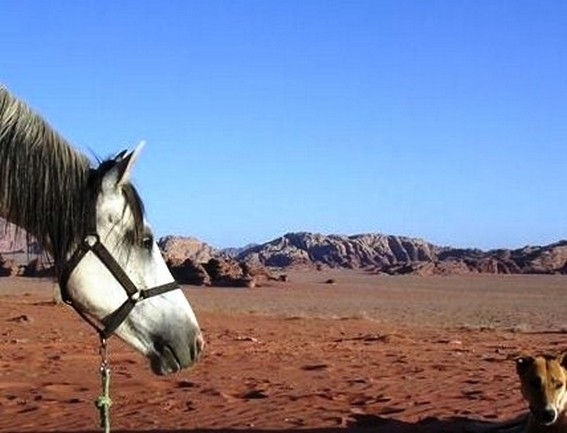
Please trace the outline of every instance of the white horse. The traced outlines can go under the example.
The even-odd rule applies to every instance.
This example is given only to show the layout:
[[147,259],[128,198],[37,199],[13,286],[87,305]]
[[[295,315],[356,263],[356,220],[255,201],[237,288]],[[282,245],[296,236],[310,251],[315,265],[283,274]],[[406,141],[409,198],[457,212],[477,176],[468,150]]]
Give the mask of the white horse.
[[148,358],[153,372],[160,375],[172,373],[193,365],[198,359],[204,343],[198,323],[189,303],[169,272],[144,217],[143,204],[129,177],[140,147],[130,153],[123,152],[93,168],[87,157],[73,149],[42,119],[0,85],[0,216],[22,228],[35,237],[52,256],[63,297],[81,316],[95,327],[104,340],[114,333]]

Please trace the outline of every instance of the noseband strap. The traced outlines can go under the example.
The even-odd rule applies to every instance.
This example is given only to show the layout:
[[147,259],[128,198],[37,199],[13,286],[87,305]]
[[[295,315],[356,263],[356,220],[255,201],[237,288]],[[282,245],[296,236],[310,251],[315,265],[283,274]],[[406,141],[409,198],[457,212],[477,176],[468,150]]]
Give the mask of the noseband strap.
[[[138,289],[109,251],[100,241],[99,235],[95,233],[86,236],[74,253],[64,266],[59,281],[63,301],[72,306],[78,313],[82,317],[89,323],[97,329],[102,338],[108,338],[123,322],[138,302],[150,297],[159,295],[179,288],[179,286],[175,281],[151,288],[145,289]],[[125,290],[128,297],[116,310],[101,320],[100,323],[90,315],[81,309],[75,304],[70,296],[68,288],[68,282],[73,271],[89,251],[93,253],[104,265]]]

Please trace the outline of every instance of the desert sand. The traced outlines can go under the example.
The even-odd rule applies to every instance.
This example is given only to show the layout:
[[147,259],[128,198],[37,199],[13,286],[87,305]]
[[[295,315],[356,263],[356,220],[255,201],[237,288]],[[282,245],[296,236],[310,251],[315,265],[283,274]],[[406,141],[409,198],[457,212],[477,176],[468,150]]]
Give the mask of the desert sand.
[[[397,277],[385,277],[350,271],[290,272],[288,282],[252,289],[184,287],[205,332],[207,347],[199,364],[191,370],[167,377],[153,377],[144,358],[115,338],[110,339],[112,432],[233,432],[238,430],[323,433],[369,431],[386,433],[467,432],[480,424],[487,427],[521,416],[527,410],[519,392],[512,358],[523,352],[561,352],[566,346],[567,277],[553,276]],[[0,278],[0,432],[98,432],[98,416],[92,401],[100,394],[98,342],[95,332],[67,306],[53,304],[53,283],[44,279]],[[336,284],[324,284],[331,277]]]

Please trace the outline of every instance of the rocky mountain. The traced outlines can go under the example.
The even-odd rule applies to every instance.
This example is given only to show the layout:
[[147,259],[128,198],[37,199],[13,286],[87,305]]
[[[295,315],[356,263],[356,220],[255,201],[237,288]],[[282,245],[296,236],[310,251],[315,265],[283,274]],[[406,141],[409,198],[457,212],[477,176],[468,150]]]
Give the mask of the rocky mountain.
[[263,265],[253,266],[236,260],[223,250],[217,250],[205,243],[195,238],[187,237],[168,236],[159,240],[158,245],[174,278],[180,283],[204,286],[254,287],[263,285],[268,281],[275,279]]
[[[237,249],[218,250],[193,237],[167,236],[159,240],[158,244],[170,268],[180,280],[208,285],[216,281],[244,281],[251,275],[269,275],[265,268],[309,267],[316,268],[322,267],[364,269],[383,274],[447,275],[481,273],[518,274],[567,274],[567,239],[545,246],[528,246],[517,249],[500,249],[485,251],[474,249],[462,249],[438,246],[421,239],[381,234],[363,234],[348,236],[298,232],[290,233],[260,245],[253,245]],[[13,228],[0,219],[0,254],[10,253],[12,258],[17,257],[14,253],[20,252],[29,258],[29,252],[38,248],[33,243],[30,251],[24,234],[16,236]],[[14,268],[9,261],[3,264],[6,269],[11,266],[12,272]]]
[[302,265],[325,265],[331,267],[360,268],[392,265],[400,263],[434,260],[438,254],[439,248],[420,239],[378,234],[363,234],[350,236],[332,235],[325,235],[313,233],[299,232],[301,233],[290,233],[264,244],[252,247],[240,253],[236,258],[242,261],[261,264],[274,267],[284,267]]
[[171,236],[167,236],[159,239],[158,246],[166,259],[176,262],[183,261],[188,258],[197,263],[206,263],[211,259],[220,255],[220,252],[216,250],[212,247],[196,238],[192,237]]
[[253,243],[246,245],[242,247],[232,247],[224,248],[219,250],[222,254],[228,257],[234,258],[236,257],[243,252],[254,247],[258,245],[259,244]]
[[556,273],[567,274],[567,240],[544,246],[529,246],[515,250],[501,249],[486,251],[475,249],[460,249],[436,246],[421,239],[379,234],[364,234],[351,236],[325,235],[301,232],[303,233],[290,233],[261,245],[257,245],[242,252],[235,258],[240,261],[274,267],[304,266],[313,267],[327,266],[335,268],[339,267],[359,269],[364,268],[380,273],[394,275],[404,274],[435,275],[469,274],[476,273],[524,274],[545,274]]
[[15,226],[6,222],[6,221],[0,218],[0,253],[12,253],[25,252],[27,249],[26,235],[22,232],[17,230]]

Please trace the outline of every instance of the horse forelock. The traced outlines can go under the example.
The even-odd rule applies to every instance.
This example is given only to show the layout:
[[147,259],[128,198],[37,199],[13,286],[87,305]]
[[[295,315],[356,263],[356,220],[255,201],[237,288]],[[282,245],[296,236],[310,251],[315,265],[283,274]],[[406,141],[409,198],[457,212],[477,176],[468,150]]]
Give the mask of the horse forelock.
[[[93,169],[88,158],[71,147],[46,121],[36,114],[26,105],[9,94],[5,87],[0,84],[0,215],[33,235],[53,255],[56,271],[58,275],[69,252],[89,231],[96,201],[101,189],[102,175],[117,162],[114,158],[102,162],[97,169]],[[128,181],[121,186],[127,204],[130,208],[134,219],[134,236],[136,241],[142,238],[144,229],[143,204],[134,186]]]

